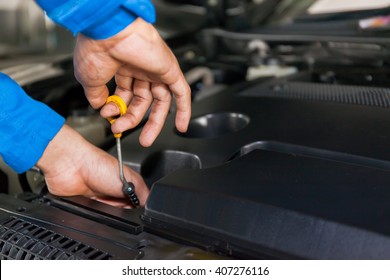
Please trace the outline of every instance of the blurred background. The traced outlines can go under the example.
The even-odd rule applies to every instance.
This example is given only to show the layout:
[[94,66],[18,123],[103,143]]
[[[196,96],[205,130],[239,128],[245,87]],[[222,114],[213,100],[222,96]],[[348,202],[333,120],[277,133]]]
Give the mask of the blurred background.
[[32,54],[36,53],[51,52],[62,53],[71,52],[73,48],[75,40],[71,33],[63,28],[59,27],[46,17],[43,12],[33,0],[16,0],[10,1],[4,0],[0,0],[0,23],[2,27],[0,30],[0,56],[3,58],[18,55],[16,54],[27,53]]
[[[276,0],[272,1],[262,0],[154,0],[153,2],[157,8],[158,18],[157,26],[164,38],[184,28],[187,31],[205,23],[223,26],[229,28],[237,29],[258,25],[285,23],[293,20],[296,15],[304,11],[308,14],[316,14],[352,11],[356,10],[377,9],[388,7],[390,3],[389,0],[306,0]],[[19,54],[54,53],[71,53],[75,43],[75,37],[68,31],[54,24],[37,5],[34,0],[0,0],[0,23],[3,28],[0,29],[0,58],[8,58]],[[270,9],[269,14],[273,14],[271,19],[263,14]],[[177,18],[187,18],[178,25]]]

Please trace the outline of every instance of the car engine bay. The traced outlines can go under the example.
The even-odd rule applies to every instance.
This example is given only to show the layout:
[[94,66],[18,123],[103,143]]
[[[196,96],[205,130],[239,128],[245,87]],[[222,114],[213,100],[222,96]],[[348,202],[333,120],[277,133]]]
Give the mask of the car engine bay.
[[[173,1],[154,1],[159,13],[157,27],[175,54],[192,89],[192,116],[188,131],[184,134],[177,131],[174,125],[175,104],[156,142],[149,148],[142,147],[138,141],[143,122],[136,128],[125,133],[122,139],[123,162],[141,174],[151,191],[145,208],[121,209],[83,197],[58,197],[48,193],[43,174],[36,168],[18,176],[0,164],[0,258],[8,259],[390,259],[390,83],[389,52],[390,40],[387,29],[359,30],[359,20],[386,13],[390,8],[340,14],[294,16],[293,22],[284,23],[280,13],[267,13],[283,1],[264,1],[264,6],[258,8],[253,1],[215,1],[221,5],[202,6],[204,1],[190,1],[186,6]],[[18,65],[2,66],[2,70],[19,82],[31,97],[46,104],[66,118],[66,122],[92,143],[116,157],[115,141],[108,122],[89,106],[82,89],[74,77],[72,55],[53,55],[21,60]],[[108,86],[113,93],[116,84],[112,80]],[[305,9],[314,1],[306,1]],[[278,24],[258,24],[267,22]]]

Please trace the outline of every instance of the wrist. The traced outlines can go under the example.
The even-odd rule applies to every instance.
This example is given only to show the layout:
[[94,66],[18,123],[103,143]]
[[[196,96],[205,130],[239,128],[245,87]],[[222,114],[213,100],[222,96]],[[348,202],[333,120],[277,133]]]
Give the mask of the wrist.
[[63,125],[59,131],[48,144],[41,157],[35,165],[46,175],[44,176],[52,177],[56,176],[60,174],[66,173],[69,168],[77,167],[81,163],[83,158],[84,158],[83,154],[86,150],[86,145],[83,145],[86,141],[76,132],[67,125]]

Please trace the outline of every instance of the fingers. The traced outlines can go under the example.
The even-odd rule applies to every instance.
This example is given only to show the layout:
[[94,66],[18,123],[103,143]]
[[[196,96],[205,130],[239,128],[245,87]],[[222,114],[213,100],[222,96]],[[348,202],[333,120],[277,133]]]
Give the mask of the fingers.
[[[117,159],[96,147],[89,145],[91,150],[84,157],[85,162],[81,166],[81,170],[85,177],[83,181],[89,190],[93,192],[94,196],[98,198],[109,197],[114,200],[121,201],[121,197],[127,199],[122,191],[122,183],[119,176],[119,168]],[[145,204],[149,191],[148,187],[140,175],[133,170],[126,166],[124,166],[124,175],[127,181],[133,183],[135,187],[135,191],[140,201],[141,207]]]
[[[84,186],[90,191],[83,195],[90,198],[116,207],[125,208],[134,208],[129,198],[122,193],[122,183],[119,179],[119,171],[112,174],[111,182],[118,182],[111,186],[111,188],[109,192],[105,190],[100,194],[99,186],[89,185]],[[144,206],[148,197],[149,193],[149,189],[144,181],[140,175],[126,166],[124,166],[125,177],[127,181],[133,183],[135,190],[135,192],[140,202],[140,206]]]
[[[121,133],[127,130],[135,127],[140,123],[152,104],[149,118],[143,129],[139,139],[142,146],[148,147],[152,144],[160,133],[170,109],[170,105],[172,100],[171,91],[165,84],[153,84],[143,81],[126,79],[122,77],[119,83],[115,94],[122,98],[128,106],[127,113],[116,120],[112,126],[113,133]],[[175,91],[177,106],[176,125],[181,132],[185,132],[188,125],[191,113],[191,101],[190,90],[186,82],[180,82],[172,86]],[[114,104],[109,103],[102,108],[101,115],[106,118],[118,115],[119,111],[118,107]],[[126,84],[123,83],[126,80]]]
[[[161,131],[170,108],[171,100],[171,93],[167,86],[162,84],[153,84],[152,86],[147,82],[136,80],[135,79],[133,87],[133,94],[126,114],[116,120],[112,127],[112,131],[115,133],[120,133],[126,130],[136,127],[142,120],[147,111],[152,104],[150,116],[141,133],[140,140],[141,145],[148,147],[153,143]],[[111,112],[117,114],[119,113],[117,108],[113,108]],[[107,107],[106,111],[111,110]],[[118,96],[122,93],[118,92]],[[114,104],[113,107],[117,107]]]
[[[105,103],[108,96],[108,90],[105,84],[115,75],[122,74],[129,78],[121,78],[117,79],[118,88],[115,94],[119,95],[125,99],[128,106],[128,113],[116,121],[112,127],[113,132],[118,133],[133,128],[141,122],[153,100],[150,85],[155,83],[168,85],[169,91],[165,91],[164,95],[168,97],[172,93],[176,101],[177,106],[176,121],[176,126],[179,131],[186,132],[191,114],[191,95],[189,86],[185,80],[175,56],[152,25],[148,24],[141,19],[137,20],[124,30],[108,40],[95,41],[80,35],[74,52],[75,72],[76,77],[83,86],[88,100],[93,108],[101,108]],[[161,121],[155,117],[149,122],[142,137],[143,144],[148,145],[156,136],[154,132],[161,129]],[[102,117],[118,114],[114,105],[108,105],[102,111]],[[166,106],[161,106],[161,100],[156,99],[153,105],[157,104],[156,108],[165,108],[158,116],[166,116]],[[154,109],[155,113],[161,109]]]
[[[142,120],[150,106],[153,100],[150,83],[138,80],[134,80],[134,83],[131,96],[128,107],[126,114],[116,120],[112,127],[112,131],[115,133],[120,133],[126,130],[131,129],[137,126]],[[126,102],[126,99],[123,100]]]
[[[128,105],[132,99],[133,95],[133,78],[130,77],[117,74],[115,78],[116,84],[117,86],[114,94],[120,96],[124,102]],[[104,105],[101,110],[100,113],[103,118],[114,117],[119,115],[120,113],[118,106],[112,103],[107,103],[109,104]]]
[[[102,151],[98,151],[96,147],[94,156],[98,156],[100,158],[96,161],[99,162],[99,166],[86,166],[89,167],[95,167],[95,169],[90,169],[88,173],[88,179],[85,180],[87,188],[91,190],[94,194],[93,196],[103,202],[105,197],[107,203],[111,201],[109,204],[122,207],[120,203],[124,203],[124,205],[130,205],[131,207],[130,199],[123,194],[122,189],[123,184],[122,183],[119,176],[119,172],[118,161],[110,155]],[[126,181],[134,184],[135,190],[141,206],[144,206],[149,193],[149,189],[140,174],[126,166],[124,166],[124,174]],[[117,205],[111,203],[116,202],[120,204]],[[99,173],[91,173],[95,171]],[[97,168],[101,170],[96,170]]]
[[155,140],[161,131],[169,111],[172,97],[170,91],[166,85],[160,84],[152,85],[153,102],[149,118],[142,131],[139,139],[141,146],[147,147],[151,145]]
[[189,86],[184,77],[184,76],[180,75],[183,76],[176,82],[170,86],[171,91],[175,98],[177,109],[175,122],[177,130],[183,133],[187,131],[188,126],[191,116],[191,91]]
[[93,109],[98,109],[102,107],[105,103],[107,98],[109,95],[109,91],[107,87],[108,86],[102,85],[104,86],[96,87],[92,87],[84,86],[84,90],[86,97],[88,100]]

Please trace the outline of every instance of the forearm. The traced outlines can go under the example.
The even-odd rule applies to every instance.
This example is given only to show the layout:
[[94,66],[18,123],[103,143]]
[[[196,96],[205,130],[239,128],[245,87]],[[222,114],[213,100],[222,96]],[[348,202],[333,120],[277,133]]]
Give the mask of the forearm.
[[146,22],[153,23],[155,20],[155,11],[151,0],[35,0],[52,20],[73,32],[73,34],[81,33],[84,35],[94,39],[106,39],[118,33],[131,23],[138,17],[142,17]]
[[30,98],[13,80],[0,72],[0,155],[7,164],[17,172],[21,173],[32,167],[42,155],[49,142],[53,138],[63,125],[64,119],[47,106]]

